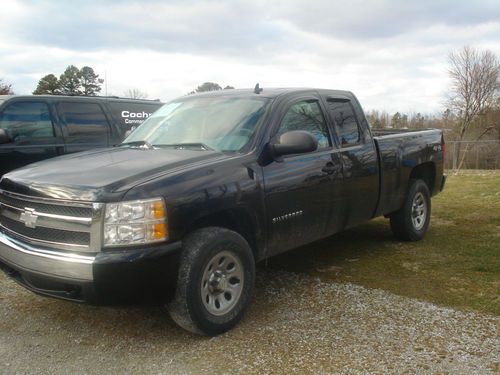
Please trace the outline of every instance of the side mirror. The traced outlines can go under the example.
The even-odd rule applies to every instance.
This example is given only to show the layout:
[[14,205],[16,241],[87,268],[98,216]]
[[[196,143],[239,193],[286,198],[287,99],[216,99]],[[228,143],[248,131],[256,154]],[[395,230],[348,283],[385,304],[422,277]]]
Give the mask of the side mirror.
[[3,144],[12,142],[11,138],[10,138],[5,129],[0,129],[0,144]]
[[282,134],[279,138],[278,143],[270,144],[271,153],[275,156],[281,156],[291,154],[296,154],[312,152],[317,150],[318,143],[315,137],[310,132],[297,130],[295,131],[289,131]]

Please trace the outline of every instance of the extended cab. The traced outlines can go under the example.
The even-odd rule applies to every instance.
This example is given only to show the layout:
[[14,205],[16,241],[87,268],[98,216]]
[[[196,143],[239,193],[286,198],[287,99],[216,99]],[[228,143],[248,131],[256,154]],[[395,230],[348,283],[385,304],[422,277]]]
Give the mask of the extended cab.
[[163,104],[158,101],[127,99],[107,97],[52,96],[48,95],[32,96],[0,96],[0,176],[9,171],[34,162],[64,154],[102,147],[107,147],[121,142],[127,131],[139,125],[157,109]]
[[356,96],[346,91],[306,89],[259,89],[251,90],[233,90],[183,97],[164,105],[139,127],[119,146],[64,156],[31,165],[5,175],[0,183],[0,265],[19,283],[37,293],[77,301],[100,302],[112,295],[150,292],[159,289],[164,297],[170,289],[174,297],[167,301],[168,310],[175,321],[190,331],[211,335],[228,330],[238,322],[249,303],[255,278],[255,262],[325,237],[383,215],[389,218],[392,230],[398,239],[413,241],[422,239],[428,229],[431,212],[431,197],[442,190],[445,182],[443,174],[444,141],[441,130],[424,130],[373,136]]

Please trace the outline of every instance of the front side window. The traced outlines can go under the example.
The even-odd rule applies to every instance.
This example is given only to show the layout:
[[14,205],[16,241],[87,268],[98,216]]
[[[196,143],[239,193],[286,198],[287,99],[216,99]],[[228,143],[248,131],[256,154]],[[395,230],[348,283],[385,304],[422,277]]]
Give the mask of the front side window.
[[71,136],[85,137],[86,136],[107,136],[109,127],[108,122],[101,108],[98,104],[94,103],[62,102],[59,106],[59,110],[67,127],[68,133]]
[[318,102],[302,101],[292,105],[288,110],[283,119],[277,134],[280,135],[288,131],[299,130],[307,131],[313,134],[318,142],[318,149],[329,147],[331,144],[326,124]]
[[20,141],[26,139],[49,137],[54,137],[53,125],[50,116],[49,109],[46,103],[40,102],[15,102],[6,106],[0,115],[0,128],[5,130],[11,139],[15,141]]
[[347,147],[361,143],[360,142],[360,132],[354,112],[349,102],[343,101],[336,101],[328,101],[328,108],[333,118],[340,142],[342,147]]
[[123,143],[130,144],[137,142],[146,142],[155,147],[191,148],[200,149],[212,149],[218,151],[237,152],[243,149],[251,140],[264,113],[268,98],[218,97],[199,97],[176,101],[166,104],[149,117],[146,121],[131,133]]

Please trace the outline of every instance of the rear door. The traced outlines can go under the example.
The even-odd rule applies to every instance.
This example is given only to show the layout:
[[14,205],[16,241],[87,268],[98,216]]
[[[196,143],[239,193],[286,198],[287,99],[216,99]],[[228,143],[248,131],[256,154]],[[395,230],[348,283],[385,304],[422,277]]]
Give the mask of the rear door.
[[269,240],[269,256],[311,242],[324,236],[332,204],[331,193],[333,181],[340,177],[341,168],[337,150],[333,147],[331,138],[321,104],[317,97],[311,95],[293,99],[285,105],[272,141],[281,134],[291,130],[305,130],[310,132],[318,139],[318,150],[311,153],[284,156],[263,167],[265,190],[265,197],[268,214]]
[[0,176],[9,171],[34,162],[50,158],[56,156],[62,152],[64,145],[60,130],[53,121],[53,113],[49,102],[42,100],[14,100],[8,102],[0,113],[0,127],[6,131],[12,141],[4,144],[0,144]]
[[66,143],[66,152],[70,153],[97,148],[107,147],[109,144],[111,129],[109,120],[104,111],[102,106],[97,102],[87,101],[60,101],[57,106],[59,115],[63,126]]
[[377,155],[375,146],[366,122],[360,108],[357,110],[358,104],[347,98],[326,97],[326,104],[333,128],[336,140],[339,145],[343,171],[343,177],[341,198],[343,208],[342,221],[336,231],[351,227],[366,221],[373,217],[377,204],[379,189]]

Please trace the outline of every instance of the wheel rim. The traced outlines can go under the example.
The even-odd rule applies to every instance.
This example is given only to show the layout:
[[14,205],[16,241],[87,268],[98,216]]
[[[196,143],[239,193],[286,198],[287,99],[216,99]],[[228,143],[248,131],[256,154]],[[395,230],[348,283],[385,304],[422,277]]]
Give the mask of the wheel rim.
[[207,264],[204,271],[201,283],[201,296],[203,304],[209,313],[218,316],[223,315],[231,311],[236,305],[240,298],[243,289],[244,281],[244,275],[242,263],[238,256],[228,251],[222,251],[214,256]]
[[419,191],[415,196],[412,203],[412,219],[413,225],[416,230],[420,230],[424,227],[426,219],[427,213],[427,208],[426,201],[424,195]]

